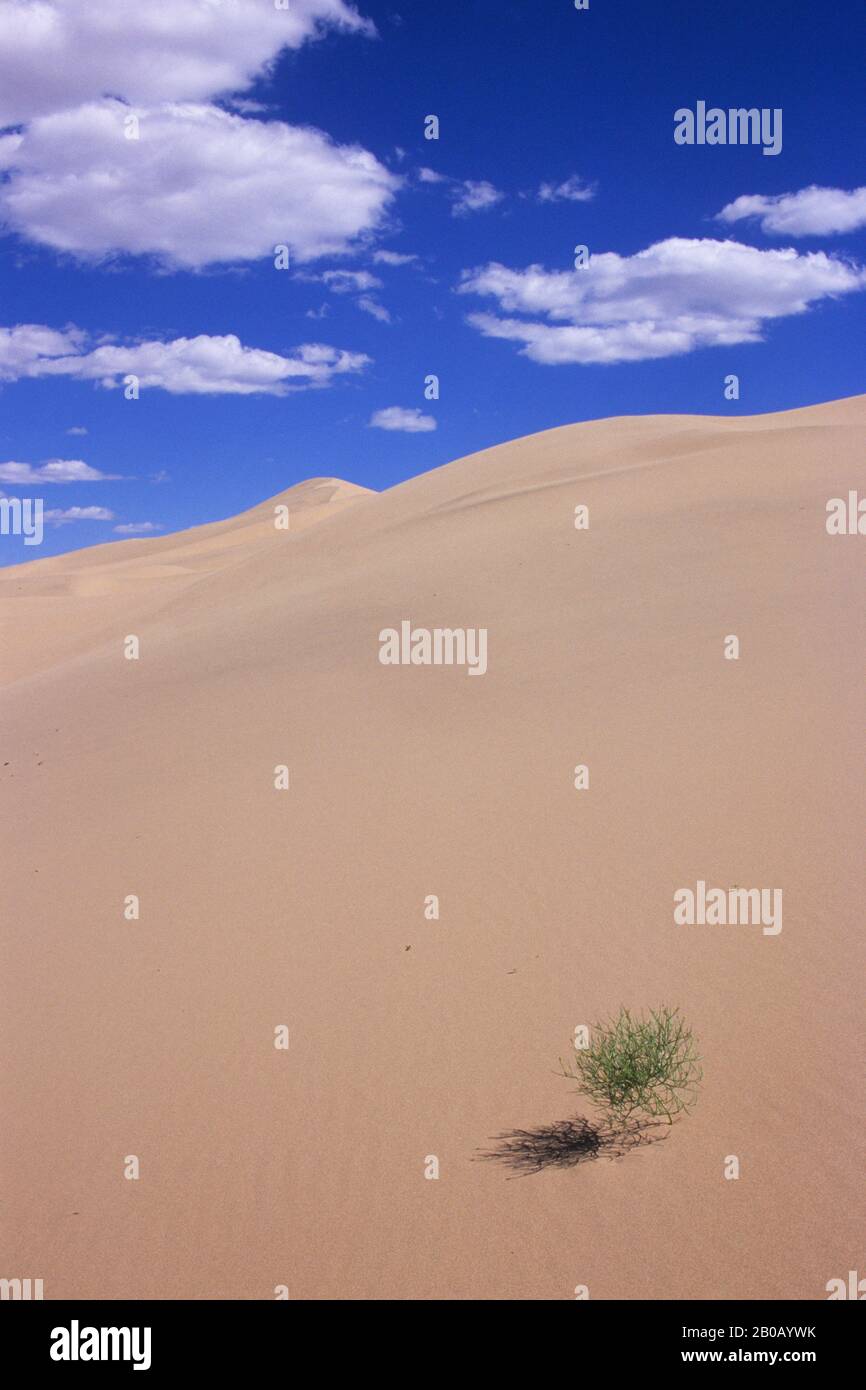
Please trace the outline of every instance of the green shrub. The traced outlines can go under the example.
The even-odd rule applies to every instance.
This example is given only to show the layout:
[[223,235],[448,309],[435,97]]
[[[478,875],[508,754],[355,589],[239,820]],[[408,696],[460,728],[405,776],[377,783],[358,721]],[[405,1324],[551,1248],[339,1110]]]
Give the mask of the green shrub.
[[692,1032],[676,1009],[664,1007],[645,1016],[632,1014],[624,1007],[613,1021],[593,1027],[590,1048],[576,1052],[575,1061],[569,1068],[562,1064],[562,1074],[578,1082],[580,1091],[595,1103],[610,1111],[618,1121],[624,1121],[637,1112],[653,1117],[665,1116],[670,1124],[676,1114],[688,1111],[695,1102],[702,1074]]

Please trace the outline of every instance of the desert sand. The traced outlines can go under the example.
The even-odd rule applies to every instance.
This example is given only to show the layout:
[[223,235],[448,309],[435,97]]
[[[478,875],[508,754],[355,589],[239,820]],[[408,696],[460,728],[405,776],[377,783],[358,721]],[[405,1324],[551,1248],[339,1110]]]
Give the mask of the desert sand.
[[[826,534],[826,501],[866,487],[866,396],[759,418],[629,417],[563,427],[483,451],[376,495],[335,479],[314,479],[237,518],[173,536],[118,543],[0,571],[3,845],[2,1275],[44,1279],[45,1298],[269,1298],[284,1284],[292,1299],[572,1299],[583,1284],[593,1299],[826,1298],[826,1282],[862,1265],[862,825],[863,537]],[[628,1154],[522,1176],[479,1156],[495,1136],[592,1112],[556,1070],[578,1024],[663,1003],[679,1005],[699,1038],[705,1076],[698,1105],[658,1142]],[[477,680],[459,668],[380,665],[378,633],[407,619],[417,626],[487,628],[489,670]],[[771,937],[755,925],[675,925],[672,894],[697,882],[783,889],[784,929]],[[276,503],[290,506],[290,530],[274,529]],[[574,789],[575,765],[590,768],[589,790]],[[274,789],[276,766],[289,767],[289,790]],[[589,530],[574,529],[577,505],[589,507]],[[129,634],[140,637],[140,659],[123,656]],[[140,920],[123,916],[130,894],[140,897]],[[729,634],[740,638],[739,660],[723,655]],[[425,898],[436,894],[441,917],[425,919]],[[123,1176],[128,1155],[140,1160],[138,1181]],[[278,1026],[289,1027],[289,1050],[273,1046]]]

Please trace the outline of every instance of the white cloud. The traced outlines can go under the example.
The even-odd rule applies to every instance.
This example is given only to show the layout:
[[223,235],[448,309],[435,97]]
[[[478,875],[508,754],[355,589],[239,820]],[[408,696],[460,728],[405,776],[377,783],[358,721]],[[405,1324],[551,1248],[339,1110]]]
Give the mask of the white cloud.
[[389,431],[398,431],[411,433],[436,431],[437,423],[434,417],[424,414],[417,408],[407,408],[393,406],[376,411],[369,422],[371,427]]
[[523,354],[543,364],[637,361],[683,354],[702,347],[761,341],[764,322],[806,311],[813,303],[866,288],[866,270],[822,253],[798,254],[794,249],[762,250],[730,241],[671,239],[656,244],[628,258],[611,252],[594,255],[586,268],[569,272],[546,270],[537,264],[518,271],[497,263],[464,273],[458,292],[492,297],[507,314],[523,314],[528,318],[499,317],[489,313],[472,313],[468,320],[486,336],[519,342]]
[[0,328],[0,381],[16,379],[21,365],[47,358],[59,357],[77,352],[85,341],[85,333],[73,327],[60,331],[36,324],[22,324],[11,328]]
[[324,271],[321,276],[310,278],[320,280],[333,292],[339,294],[382,288],[382,281],[368,271],[334,270]]
[[405,265],[418,261],[418,256],[414,253],[399,253],[394,251],[382,249],[375,252],[372,258],[374,262],[396,267]]
[[[355,301],[357,307],[383,323],[392,323],[390,312],[370,294],[360,292],[373,290],[382,288],[382,281],[370,272],[365,270],[328,270],[318,275],[301,275],[297,278],[325,284],[334,294],[352,294],[356,292],[359,296]],[[305,316],[313,318],[325,317],[326,305],[320,311],[308,310]]]
[[65,509],[49,509],[44,512],[44,520],[54,526],[58,526],[81,520],[90,521],[111,521],[115,519],[115,514],[107,508],[95,507],[73,507]]
[[241,114],[263,115],[274,109],[266,103],[239,97],[223,98],[222,104]]
[[8,484],[21,485],[65,484],[113,480],[122,476],[103,473],[80,460],[69,460],[53,459],[38,465],[13,461],[0,463],[0,481]]
[[866,226],[866,186],[848,190],[812,185],[797,192],[771,196],[745,195],[726,205],[718,215],[718,219],[729,224],[746,219],[758,219],[764,233],[789,236],[812,236],[850,232]]
[[179,99],[200,100],[245,88],[268,69],[283,48],[296,49],[331,28],[373,35],[375,27],[344,0],[294,0],[279,10],[272,0],[5,0],[0,7],[0,125],[16,124],[111,94],[143,104]]
[[244,346],[234,334],[121,344],[103,341],[92,347],[80,331],[73,328],[60,333],[38,325],[22,325],[12,329],[0,328],[0,380],[58,376],[94,381],[107,388],[120,386],[127,375],[136,375],[142,388],[159,388],[173,394],[269,394],[281,396],[292,390],[329,385],[335,376],[359,371],[371,361],[365,354],[345,351],[323,344],[302,344],[289,357],[268,351]]
[[86,436],[88,433],[88,428],[81,426],[73,426],[66,430],[67,435],[72,436]]
[[558,185],[546,182],[541,184],[538,191],[538,200],[544,202],[566,201],[579,202],[591,201],[597,192],[596,185],[586,185],[577,175],[573,175]]
[[391,315],[387,308],[368,295],[363,295],[357,301],[357,306],[362,310],[381,322],[390,324],[393,321]]
[[[37,119],[23,131],[0,136],[0,169],[9,175],[0,185],[0,214],[7,228],[34,242],[90,260],[120,254],[151,255],[168,268],[198,269],[207,265],[273,257],[275,246],[288,245],[293,260],[300,263],[353,250],[378,228],[401,181],[360,146],[339,146],[317,129],[243,118],[211,105],[175,104],[132,111],[117,100],[108,99]],[[124,121],[132,114],[139,116],[139,139],[126,139]]]
[[505,195],[488,180],[460,180],[439,173],[427,167],[422,167],[417,170],[420,183],[435,185],[447,185],[447,193],[452,202],[452,216],[464,216],[474,212],[485,211],[502,201]]
[[138,523],[126,523],[115,526],[113,531],[117,534],[126,535],[140,535],[147,534],[159,531],[163,529],[162,525],[147,521]]
[[452,216],[461,216],[480,211],[485,211],[502,201],[505,195],[487,180],[467,180],[456,185],[451,194],[454,201]]

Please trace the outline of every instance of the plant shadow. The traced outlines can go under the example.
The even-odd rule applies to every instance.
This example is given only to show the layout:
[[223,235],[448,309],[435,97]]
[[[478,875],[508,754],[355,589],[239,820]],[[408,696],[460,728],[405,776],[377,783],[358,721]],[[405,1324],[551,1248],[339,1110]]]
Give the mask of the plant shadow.
[[668,1135],[652,1131],[669,1130],[669,1126],[653,1121],[625,1121],[618,1125],[591,1122],[581,1115],[530,1130],[515,1130],[496,1136],[492,1141],[497,1147],[479,1152],[477,1156],[480,1160],[497,1162],[513,1170],[513,1176],[524,1176],[550,1168],[569,1168],[603,1157],[618,1159],[638,1148],[662,1141]]

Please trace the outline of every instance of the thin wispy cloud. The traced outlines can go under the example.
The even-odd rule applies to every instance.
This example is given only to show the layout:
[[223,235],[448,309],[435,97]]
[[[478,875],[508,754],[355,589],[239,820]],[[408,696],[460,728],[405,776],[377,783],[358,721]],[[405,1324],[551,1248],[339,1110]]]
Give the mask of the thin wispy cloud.
[[452,216],[465,216],[470,214],[489,210],[503,200],[505,195],[487,180],[465,180],[452,190],[453,205]]
[[866,270],[822,253],[799,254],[793,249],[763,250],[733,242],[671,238],[627,258],[611,252],[593,255],[586,268],[569,272],[547,270],[536,264],[519,271],[495,262],[464,273],[458,292],[495,299],[503,316],[481,312],[470,313],[469,322],[487,337],[517,342],[523,355],[543,364],[630,362],[681,355],[703,347],[762,341],[765,323],[804,312],[816,303],[866,288]]
[[388,324],[392,323],[392,316],[387,308],[369,295],[363,295],[357,301],[358,308],[367,313],[380,322]]
[[[336,269],[326,271],[318,275],[301,273],[297,278],[323,284],[332,292],[339,295],[357,294],[354,302],[359,309],[383,323],[392,323],[392,317],[388,309],[377,300],[371,292],[383,288],[383,282],[369,271]],[[326,305],[319,310],[307,310],[306,316],[312,318],[323,318],[327,312]]]
[[417,170],[417,177],[420,183],[433,186],[443,186],[452,204],[452,216],[461,217],[474,213],[488,210],[504,200],[505,194],[490,181],[485,179],[457,179],[423,166]]
[[555,202],[559,201],[578,202],[585,202],[590,201],[596,196],[597,188],[596,184],[587,184],[576,174],[558,184],[543,181],[538,190],[537,197],[540,202]]
[[418,255],[414,253],[401,253],[385,249],[374,251],[372,259],[374,263],[397,267],[407,265],[418,261]]
[[365,291],[382,288],[382,281],[370,272],[364,270],[358,271],[338,269],[325,271],[320,276],[302,277],[323,282],[333,293],[346,294],[356,291]]
[[746,220],[756,220],[764,232],[770,235],[799,237],[843,234],[866,227],[866,185],[850,190],[813,185],[793,193],[774,195],[743,195],[725,206],[718,215],[718,220],[730,224]]
[[64,509],[45,509],[44,514],[44,521],[54,526],[60,526],[79,521],[88,521],[107,522],[115,520],[115,514],[109,509],[97,506],[89,507],[82,507],[76,506]]

